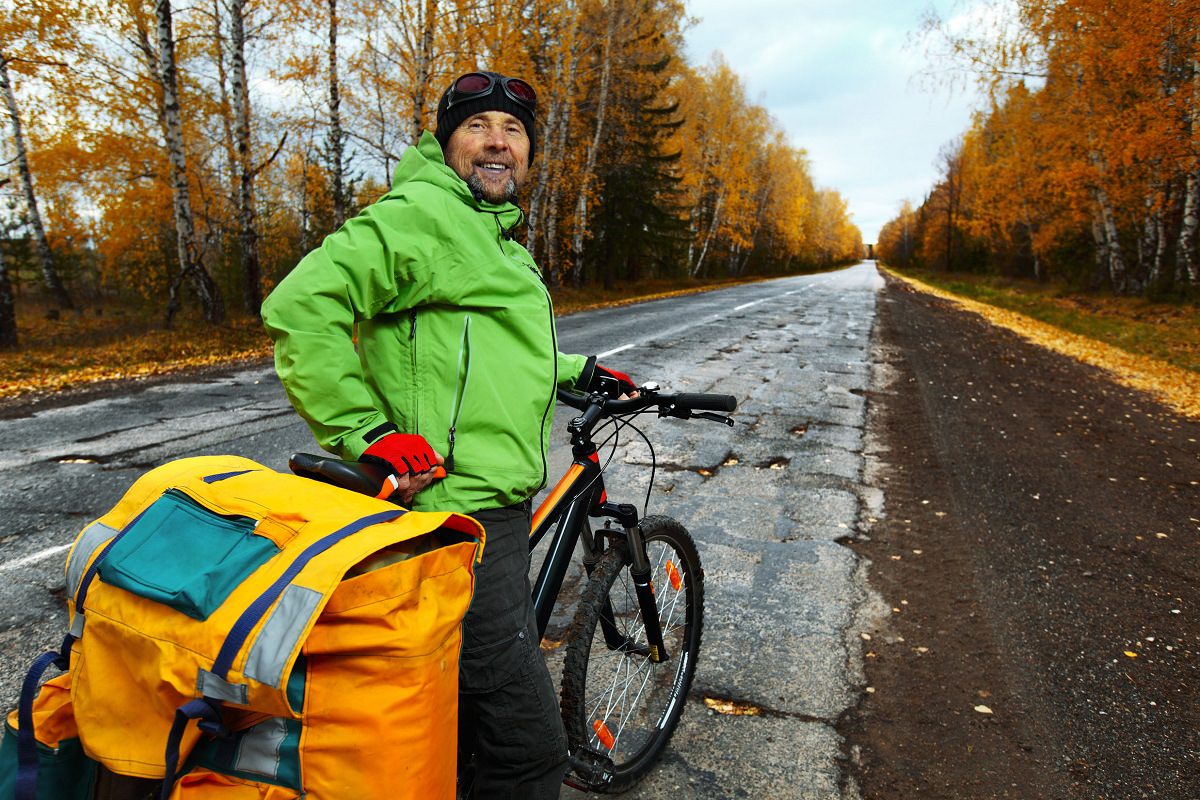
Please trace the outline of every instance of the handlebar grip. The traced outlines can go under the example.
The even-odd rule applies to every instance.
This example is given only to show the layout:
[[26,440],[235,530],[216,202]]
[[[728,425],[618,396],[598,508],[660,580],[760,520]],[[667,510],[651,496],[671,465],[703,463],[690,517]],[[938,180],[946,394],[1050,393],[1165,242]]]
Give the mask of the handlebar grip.
[[693,410],[731,412],[735,410],[737,405],[737,400],[735,396],[716,394],[703,394],[684,393],[675,395],[673,399],[676,406],[683,407]]

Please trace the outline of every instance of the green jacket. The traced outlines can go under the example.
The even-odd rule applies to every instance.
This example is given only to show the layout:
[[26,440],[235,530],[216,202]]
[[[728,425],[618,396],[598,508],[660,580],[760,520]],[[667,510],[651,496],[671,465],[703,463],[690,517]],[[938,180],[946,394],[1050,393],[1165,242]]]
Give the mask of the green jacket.
[[263,305],[263,318],[275,342],[275,365],[291,402],[308,423],[321,446],[346,458],[358,458],[370,443],[363,437],[389,421],[405,432],[422,434],[448,461],[449,475],[417,495],[414,508],[465,511],[508,505],[532,496],[546,483],[546,454],[552,423],[556,385],[573,385],[582,375],[587,359],[558,353],[551,300],[530,254],[506,235],[521,222],[521,211],[511,203],[496,205],[475,200],[466,184],[444,162],[438,142],[428,133],[400,159],[391,191],[324,240],[274,290]]

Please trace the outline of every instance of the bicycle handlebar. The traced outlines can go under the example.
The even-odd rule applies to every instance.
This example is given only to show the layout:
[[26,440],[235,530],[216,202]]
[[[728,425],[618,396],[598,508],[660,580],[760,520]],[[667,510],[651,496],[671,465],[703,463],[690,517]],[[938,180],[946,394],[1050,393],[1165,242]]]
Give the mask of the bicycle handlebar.
[[694,411],[706,411],[731,412],[736,409],[737,399],[732,395],[688,393],[670,394],[659,392],[655,389],[642,387],[639,397],[625,400],[603,399],[599,402],[593,399],[595,395],[584,394],[561,388],[557,390],[557,398],[565,404],[585,412],[592,408],[597,408],[593,418],[632,413],[656,406],[662,416],[685,416]]

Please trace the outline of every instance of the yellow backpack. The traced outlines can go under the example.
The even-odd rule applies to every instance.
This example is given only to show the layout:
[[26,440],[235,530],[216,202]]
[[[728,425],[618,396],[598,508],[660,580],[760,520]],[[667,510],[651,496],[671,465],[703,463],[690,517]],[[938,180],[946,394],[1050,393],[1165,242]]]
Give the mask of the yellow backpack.
[[[381,500],[263,467],[245,458],[223,456],[183,459],[142,475],[113,510],[81,531],[67,560],[70,631],[62,651],[39,658],[27,681],[23,707],[10,716],[0,759],[0,800],[33,798],[87,797],[89,758],[116,774],[163,780],[163,799],[352,800],[454,797],[457,733],[457,668],[463,618],[474,591],[474,566],[483,545],[482,526],[463,514],[410,512]],[[55,661],[71,670],[44,685],[33,700],[39,673]],[[73,734],[86,757],[79,760]]]

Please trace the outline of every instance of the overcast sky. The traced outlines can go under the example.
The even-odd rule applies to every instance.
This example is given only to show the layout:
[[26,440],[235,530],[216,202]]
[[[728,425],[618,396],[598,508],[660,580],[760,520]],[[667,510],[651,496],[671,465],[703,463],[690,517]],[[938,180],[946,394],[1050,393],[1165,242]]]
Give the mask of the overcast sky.
[[931,5],[947,16],[956,5],[948,0],[754,0],[688,0],[690,14],[699,20],[687,33],[689,57],[693,65],[705,65],[718,50],[744,82],[750,101],[764,106],[786,132],[792,144],[808,151],[817,185],[836,189],[844,196],[866,242],[874,242],[882,225],[895,216],[904,198],[919,204],[939,174],[934,164],[940,147],[967,129],[972,99],[960,92],[925,89],[917,74],[927,66],[922,48],[908,45],[910,34],[918,29],[922,12]]

